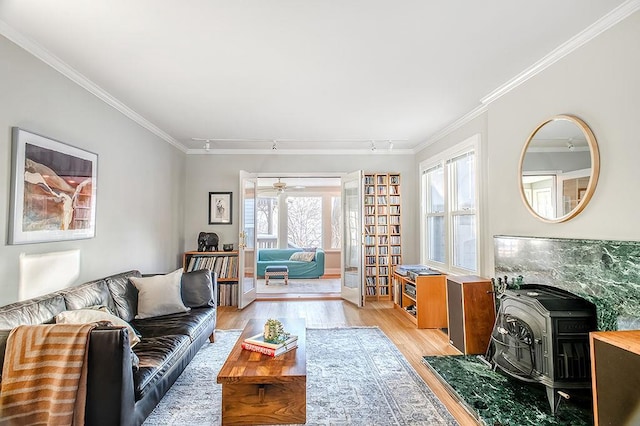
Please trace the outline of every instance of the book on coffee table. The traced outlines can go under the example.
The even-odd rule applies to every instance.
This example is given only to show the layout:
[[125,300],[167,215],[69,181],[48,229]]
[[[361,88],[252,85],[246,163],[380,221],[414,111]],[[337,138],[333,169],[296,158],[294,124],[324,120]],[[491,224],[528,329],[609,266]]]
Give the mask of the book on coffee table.
[[290,335],[284,342],[280,343],[273,343],[265,341],[263,333],[261,333],[244,339],[244,343],[261,346],[266,348],[275,349],[279,349],[283,347],[289,346],[298,340],[298,335]]
[[269,356],[274,357],[278,356],[297,348],[297,340],[288,345],[283,346],[279,348],[275,349],[253,344],[242,341],[242,348],[249,351],[258,352],[265,355]]

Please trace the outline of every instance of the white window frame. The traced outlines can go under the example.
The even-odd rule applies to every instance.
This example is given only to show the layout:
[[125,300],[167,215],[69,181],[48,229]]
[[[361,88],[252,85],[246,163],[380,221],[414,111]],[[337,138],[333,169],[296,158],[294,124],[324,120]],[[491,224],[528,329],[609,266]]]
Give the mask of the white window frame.
[[[457,274],[479,274],[482,267],[482,256],[480,250],[483,231],[480,226],[482,222],[480,215],[480,196],[481,168],[480,135],[476,134],[456,145],[419,163],[421,213],[420,218],[420,255],[421,263],[446,273]],[[445,227],[445,263],[433,261],[428,258],[429,242],[427,232],[427,217],[435,214],[427,214],[427,192],[425,172],[441,165],[444,169],[444,205],[445,211],[444,215]],[[453,193],[450,182],[450,176],[449,161],[464,155],[470,151],[474,151],[475,163],[475,207],[471,213],[469,210],[456,212],[451,210],[451,197]],[[475,217],[476,241],[476,269],[472,270],[459,267],[453,264],[454,249],[453,244],[453,217],[460,214],[468,215],[472,213]]]

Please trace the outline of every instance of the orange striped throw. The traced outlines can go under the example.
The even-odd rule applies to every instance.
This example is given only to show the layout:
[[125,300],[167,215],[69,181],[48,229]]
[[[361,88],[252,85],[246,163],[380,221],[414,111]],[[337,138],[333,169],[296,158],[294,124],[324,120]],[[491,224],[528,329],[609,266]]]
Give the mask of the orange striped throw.
[[6,353],[3,367],[0,394],[0,425],[83,425],[86,400],[86,379],[89,333],[97,324],[91,324],[55,324],[24,326],[19,326],[12,330],[7,341]]

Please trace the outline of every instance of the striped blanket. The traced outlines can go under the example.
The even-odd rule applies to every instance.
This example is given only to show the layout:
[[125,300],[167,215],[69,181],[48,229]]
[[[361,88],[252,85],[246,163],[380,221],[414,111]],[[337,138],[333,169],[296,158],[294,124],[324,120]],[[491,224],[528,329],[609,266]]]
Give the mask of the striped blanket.
[[86,399],[86,380],[89,332],[97,325],[93,324],[60,324],[20,326],[12,330],[7,341],[6,353],[3,367],[0,394],[0,425],[83,425]]

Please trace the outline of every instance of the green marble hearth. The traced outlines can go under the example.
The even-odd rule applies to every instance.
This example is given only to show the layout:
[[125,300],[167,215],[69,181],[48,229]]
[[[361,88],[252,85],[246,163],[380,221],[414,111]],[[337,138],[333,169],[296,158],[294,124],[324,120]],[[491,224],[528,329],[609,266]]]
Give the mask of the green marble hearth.
[[555,418],[551,413],[546,394],[546,389],[543,385],[531,384],[514,379],[493,370],[477,356],[461,356],[425,356],[423,361],[448,387],[454,397],[458,398],[481,423],[490,426],[544,426],[549,425],[576,426],[593,425],[593,420],[590,390],[572,391],[570,400],[562,400]]

